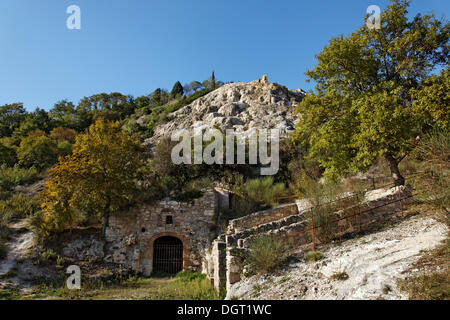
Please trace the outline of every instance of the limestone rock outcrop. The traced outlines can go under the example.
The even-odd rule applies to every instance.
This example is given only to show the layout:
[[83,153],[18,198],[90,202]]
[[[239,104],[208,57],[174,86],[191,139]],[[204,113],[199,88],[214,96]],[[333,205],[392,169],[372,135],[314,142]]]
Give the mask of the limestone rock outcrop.
[[287,135],[293,131],[298,118],[295,113],[296,105],[302,100],[306,93],[300,89],[293,90],[281,85],[269,82],[267,76],[263,76],[261,79],[249,82],[229,83],[198,99],[192,103],[168,115],[166,123],[158,125],[155,129],[153,137],[146,140],[146,144],[152,144],[164,136],[169,136],[173,132],[180,129],[208,128],[217,127],[224,129],[248,130],[254,128],[261,128],[268,129],[279,128],[281,135]]

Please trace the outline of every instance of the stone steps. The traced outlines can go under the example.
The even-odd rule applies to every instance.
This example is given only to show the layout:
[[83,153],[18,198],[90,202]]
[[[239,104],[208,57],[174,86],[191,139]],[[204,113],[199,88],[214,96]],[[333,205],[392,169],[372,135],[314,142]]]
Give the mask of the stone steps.
[[232,235],[256,227],[279,221],[292,216],[299,214],[298,205],[294,203],[292,204],[287,204],[279,206],[275,208],[270,209],[261,211],[236,219],[230,221],[227,232],[228,235]]
[[257,226],[225,236],[225,240],[228,246],[237,246],[239,241],[247,239],[255,235],[255,234],[266,233],[273,231],[282,229],[288,227],[292,225],[303,224],[307,218],[302,214],[306,211],[302,212],[302,213],[286,217],[279,220],[273,221],[265,224],[261,224]]

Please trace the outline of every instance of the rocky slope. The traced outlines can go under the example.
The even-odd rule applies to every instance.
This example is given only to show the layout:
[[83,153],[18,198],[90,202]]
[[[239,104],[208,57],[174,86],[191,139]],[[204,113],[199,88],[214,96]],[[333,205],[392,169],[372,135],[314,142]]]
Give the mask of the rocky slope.
[[167,122],[156,127],[153,138],[147,139],[146,144],[152,143],[159,140],[163,136],[168,136],[177,129],[207,128],[218,127],[222,129],[240,129],[245,130],[253,128],[263,128],[268,129],[279,128],[283,136],[293,131],[298,118],[295,112],[296,106],[306,94],[302,89],[291,90],[285,87],[268,81],[265,75],[261,79],[249,82],[240,82],[227,84],[208,94],[196,100],[192,103],[168,115]]
[[[300,250],[292,256],[293,260],[277,275],[253,276],[233,285],[227,293],[229,299],[249,299],[264,300],[268,299],[283,300],[319,300],[323,299],[336,300],[407,299],[406,295],[397,288],[397,279],[404,278],[415,271],[409,269],[425,250],[431,250],[440,244],[446,237],[448,230],[445,224],[440,223],[428,216],[419,215],[408,219],[388,229],[348,241],[323,251],[324,259],[317,262],[306,262]],[[345,277],[336,277],[343,274]]]

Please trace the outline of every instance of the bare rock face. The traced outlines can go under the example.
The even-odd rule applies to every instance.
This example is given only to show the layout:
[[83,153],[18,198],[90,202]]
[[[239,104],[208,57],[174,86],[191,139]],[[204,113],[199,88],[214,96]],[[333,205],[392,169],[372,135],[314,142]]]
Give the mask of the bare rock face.
[[103,249],[104,245],[101,241],[91,238],[90,239],[80,240],[76,240],[67,244],[63,249],[63,255],[70,257],[74,257],[83,260],[89,258],[96,260],[100,260],[104,257],[104,253]]
[[223,130],[228,129],[246,130],[254,128],[265,129],[279,128],[281,135],[287,135],[293,131],[298,118],[295,112],[296,105],[302,100],[306,93],[300,89],[292,90],[274,83],[270,83],[266,75],[260,79],[249,82],[240,82],[227,84],[208,94],[196,100],[192,103],[168,115],[168,122],[160,125],[155,128],[154,136],[146,140],[145,144],[152,144],[165,136],[170,136],[173,131],[181,129],[210,128],[217,126]]

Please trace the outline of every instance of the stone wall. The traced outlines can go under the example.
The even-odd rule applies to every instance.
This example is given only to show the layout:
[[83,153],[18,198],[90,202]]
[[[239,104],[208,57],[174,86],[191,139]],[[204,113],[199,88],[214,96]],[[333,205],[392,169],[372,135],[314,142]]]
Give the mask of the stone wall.
[[[231,284],[240,281],[244,266],[243,261],[252,239],[258,234],[267,234],[283,240],[288,244],[294,247],[298,247],[312,242],[312,232],[304,232],[311,227],[307,220],[310,208],[298,213],[296,204],[253,214],[230,222],[230,227],[227,233],[219,236],[216,241],[220,242],[227,247],[222,248],[220,258],[223,260],[223,251],[226,251],[226,278],[221,277],[213,279],[216,287],[225,286],[229,288]],[[330,232],[344,234],[348,232],[360,231],[371,224],[383,221],[389,216],[398,211],[403,210],[404,206],[412,201],[410,190],[405,187],[397,187],[386,190],[376,190],[366,193],[364,202],[358,206],[352,206],[334,213],[334,222],[330,226]],[[212,261],[217,261],[219,256],[212,253]],[[214,274],[223,274],[224,270],[214,270]],[[213,264],[213,268],[217,266],[223,266],[223,262]]]
[[258,212],[238,219],[232,220],[229,223],[227,234],[231,234],[255,227],[259,225],[265,224],[285,218],[294,215],[298,214],[298,208],[296,204],[286,204],[288,205],[283,205],[276,208]]
[[[219,204],[215,190],[204,191],[204,196],[189,203],[178,202],[168,199],[163,200],[153,205],[144,205],[126,212],[121,212],[111,216],[106,234],[107,246],[105,261],[121,264],[145,275],[151,275],[153,268],[153,242],[161,236],[170,236],[178,238],[183,243],[183,269],[201,271],[204,264],[204,259],[211,247],[212,240],[215,236],[211,231],[214,215]],[[168,224],[166,218],[171,217],[172,223]]]

